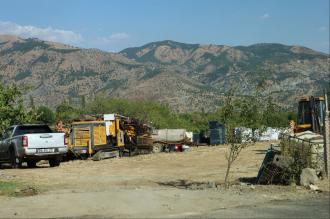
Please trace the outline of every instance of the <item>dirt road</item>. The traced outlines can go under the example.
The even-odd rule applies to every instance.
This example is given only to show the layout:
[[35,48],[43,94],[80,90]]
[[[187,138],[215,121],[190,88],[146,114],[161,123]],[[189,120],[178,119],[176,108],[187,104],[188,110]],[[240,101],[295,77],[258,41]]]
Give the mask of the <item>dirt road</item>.
[[246,177],[255,177],[259,168],[269,143],[260,143],[245,150],[238,159],[232,168],[230,180],[233,184],[229,189],[222,186],[225,173],[226,163],[224,155],[226,151],[226,147],[206,147],[192,148],[191,152],[177,153],[144,155],[128,158],[122,158],[99,161],[75,161],[63,163],[57,168],[50,168],[46,165],[41,165],[37,168],[31,169],[24,168],[19,170],[5,169],[0,169],[0,176],[5,176],[6,179],[22,182],[35,188],[39,191],[38,195],[23,197],[10,197],[0,196],[0,217],[8,218],[69,217],[85,217],[89,218],[100,217],[152,217],[179,217],[220,216],[217,212],[222,209],[243,209],[247,207],[261,206],[270,202],[292,201],[297,203],[309,199],[313,200],[329,196],[327,184],[323,185],[324,192],[320,193],[310,191],[300,187],[292,186],[265,186],[249,185],[239,182],[239,178]]

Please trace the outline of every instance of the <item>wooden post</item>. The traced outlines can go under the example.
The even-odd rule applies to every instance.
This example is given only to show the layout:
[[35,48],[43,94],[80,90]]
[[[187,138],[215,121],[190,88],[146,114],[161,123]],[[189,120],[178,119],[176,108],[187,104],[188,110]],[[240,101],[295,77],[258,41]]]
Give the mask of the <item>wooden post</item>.
[[330,138],[329,121],[329,113],[327,95],[325,90],[324,92],[325,104],[325,108],[324,125],[324,158],[325,172],[327,177],[329,178],[330,165],[329,158],[329,152]]

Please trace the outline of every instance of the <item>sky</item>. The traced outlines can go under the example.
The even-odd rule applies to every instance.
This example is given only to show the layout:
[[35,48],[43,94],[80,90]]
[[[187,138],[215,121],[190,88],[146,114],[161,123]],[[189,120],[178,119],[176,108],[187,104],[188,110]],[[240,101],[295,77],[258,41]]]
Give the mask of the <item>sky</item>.
[[300,45],[324,52],[329,54],[329,0],[0,0],[0,34],[8,34],[17,35],[24,38],[33,37],[51,41],[55,41],[85,48],[97,48],[102,50],[116,52],[129,47],[141,46],[150,42],[165,40],[172,40],[185,43],[211,44],[235,46],[242,45],[249,45],[257,43],[280,43],[290,45]]

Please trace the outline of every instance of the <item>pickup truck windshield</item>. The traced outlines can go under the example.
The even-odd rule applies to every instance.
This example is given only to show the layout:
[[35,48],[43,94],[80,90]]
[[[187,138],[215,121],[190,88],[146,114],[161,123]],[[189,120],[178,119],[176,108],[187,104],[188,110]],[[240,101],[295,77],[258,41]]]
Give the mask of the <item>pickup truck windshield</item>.
[[52,130],[46,125],[32,125],[30,126],[18,126],[15,131],[14,134],[14,136],[17,136],[27,134],[45,133],[52,133]]

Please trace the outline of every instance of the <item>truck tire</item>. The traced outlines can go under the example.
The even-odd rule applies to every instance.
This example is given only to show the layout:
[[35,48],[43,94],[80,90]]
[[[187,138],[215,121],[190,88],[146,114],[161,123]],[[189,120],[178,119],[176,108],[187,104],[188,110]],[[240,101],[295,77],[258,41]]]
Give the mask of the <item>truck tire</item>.
[[56,157],[57,158],[53,158],[49,160],[49,163],[50,167],[55,167],[59,166],[61,161],[60,158]]
[[160,143],[154,143],[152,147],[152,152],[155,153],[159,153],[163,151],[163,145]]
[[36,167],[36,163],[38,163],[34,160],[28,160],[27,162],[27,166],[30,168],[35,168]]
[[11,166],[13,169],[17,169],[22,167],[22,161],[20,159],[16,157],[16,153],[14,147],[10,147],[9,150],[9,158]]

